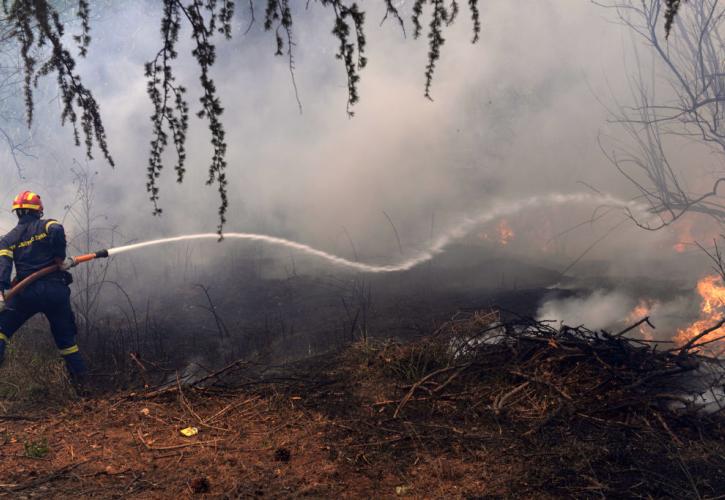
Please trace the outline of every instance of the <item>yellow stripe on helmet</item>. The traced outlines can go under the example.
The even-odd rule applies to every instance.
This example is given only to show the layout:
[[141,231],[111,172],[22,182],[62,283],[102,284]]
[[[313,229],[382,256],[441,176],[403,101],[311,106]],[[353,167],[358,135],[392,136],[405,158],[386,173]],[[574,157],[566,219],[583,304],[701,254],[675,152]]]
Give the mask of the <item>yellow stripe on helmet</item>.
[[24,203],[20,203],[18,204],[13,204],[12,208],[13,210],[18,209],[28,209],[39,210],[41,209],[40,205],[34,204]]
[[79,349],[77,345],[74,345],[68,348],[60,349],[60,355],[65,356],[79,352]]
[[59,222],[55,220],[50,220],[46,223],[45,227],[45,231],[48,232],[48,229],[50,226],[59,224]]

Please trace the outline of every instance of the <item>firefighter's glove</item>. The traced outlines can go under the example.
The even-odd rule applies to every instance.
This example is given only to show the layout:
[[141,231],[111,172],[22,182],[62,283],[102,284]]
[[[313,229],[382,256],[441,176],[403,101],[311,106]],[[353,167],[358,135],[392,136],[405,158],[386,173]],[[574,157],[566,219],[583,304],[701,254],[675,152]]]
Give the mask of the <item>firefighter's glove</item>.
[[75,260],[71,257],[67,257],[60,266],[61,271],[66,271],[76,266],[76,264]]

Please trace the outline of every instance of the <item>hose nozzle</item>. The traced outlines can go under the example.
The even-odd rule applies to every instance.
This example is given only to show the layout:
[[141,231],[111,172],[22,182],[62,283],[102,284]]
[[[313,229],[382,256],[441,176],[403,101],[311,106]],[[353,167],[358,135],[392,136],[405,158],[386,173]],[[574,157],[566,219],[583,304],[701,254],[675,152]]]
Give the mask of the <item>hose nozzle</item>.
[[72,257],[73,265],[70,267],[74,267],[79,264],[93,260],[97,258],[108,258],[109,254],[108,250],[104,249],[95,252]]
[[5,300],[8,301],[14,296],[19,293],[29,285],[40,278],[49,274],[62,270],[64,271],[81,263],[87,262],[99,258],[107,258],[109,254],[108,250],[105,249],[95,252],[74,257],[68,257],[65,262],[48,266],[37,271],[32,274],[13,286],[5,295]]

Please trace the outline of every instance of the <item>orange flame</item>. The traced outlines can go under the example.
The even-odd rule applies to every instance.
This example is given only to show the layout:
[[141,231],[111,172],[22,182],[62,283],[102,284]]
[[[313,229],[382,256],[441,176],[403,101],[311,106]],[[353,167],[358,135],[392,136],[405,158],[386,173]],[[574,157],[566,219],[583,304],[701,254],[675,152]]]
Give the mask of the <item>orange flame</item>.
[[[701,296],[702,300],[700,308],[701,313],[699,319],[686,328],[678,330],[675,341],[680,344],[685,343],[703,331],[711,327],[725,316],[725,284],[722,283],[722,279],[717,275],[710,275],[701,279],[697,284],[697,292]],[[702,342],[715,339],[723,335],[722,330],[717,330],[710,333],[697,342]]]
[[679,242],[673,245],[673,248],[677,253],[681,253],[685,252],[687,243],[683,242]]
[[503,246],[505,246],[513,239],[515,234],[513,230],[508,223],[506,219],[501,219],[497,226],[496,230],[498,238],[498,242]]
[[487,232],[483,231],[478,234],[479,240],[488,241],[494,240],[502,246],[506,246],[514,237],[515,233],[509,224],[506,219],[501,219],[496,226],[494,236],[490,235]]
[[710,218],[696,217],[693,215],[685,215],[675,223],[672,227],[676,241],[673,245],[673,249],[679,253],[683,253],[689,248],[694,248],[697,242],[709,243],[718,238],[720,234],[720,225],[715,223]]
[[[629,325],[637,322],[650,315],[652,309],[655,305],[655,302],[645,299],[641,299],[639,302],[626,318],[626,323]],[[638,328],[641,338],[647,340],[653,340],[652,332],[645,326],[647,325],[643,323]]]
[[675,234],[678,241],[672,246],[676,253],[684,253],[688,245],[692,245],[695,239],[693,235],[693,220],[690,218],[683,218],[675,227]]

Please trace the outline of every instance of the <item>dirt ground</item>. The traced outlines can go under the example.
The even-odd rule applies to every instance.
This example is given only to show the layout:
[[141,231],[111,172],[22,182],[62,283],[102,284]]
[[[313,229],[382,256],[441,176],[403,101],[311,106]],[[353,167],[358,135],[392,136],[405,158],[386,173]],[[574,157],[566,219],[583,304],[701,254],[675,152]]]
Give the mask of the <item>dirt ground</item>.
[[[397,470],[386,461],[377,466],[366,456],[368,448],[385,448],[385,443],[350,443],[335,439],[347,426],[307,406],[304,395],[273,394],[262,397],[257,391],[222,395],[180,394],[176,392],[149,399],[133,393],[74,402],[62,408],[37,410],[24,415],[29,420],[5,420],[0,425],[2,463],[4,472],[0,495],[12,498],[165,498],[198,496],[202,498],[285,498],[303,496],[316,498],[415,497],[464,497],[503,489],[485,478],[494,472],[480,470],[485,458],[484,453],[479,464],[422,454],[415,465]],[[200,431],[193,437],[182,437],[180,430],[191,425]]]
[[[9,407],[0,420],[1,496],[11,498],[361,498],[725,498],[725,434],[721,419],[693,421],[655,411],[641,413],[613,408],[602,391],[601,407],[609,410],[590,414],[568,401],[573,398],[557,385],[587,368],[582,362],[536,385],[517,369],[506,375],[501,367],[506,358],[494,357],[490,368],[469,376],[440,362],[445,352],[429,342],[406,344],[361,342],[344,351],[290,367],[270,369],[238,364],[222,374],[183,388],[172,380],[160,388],[106,394],[61,403],[36,401],[32,407]],[[568,352],[550,341],[535,348],[540,358],[529,366],[540,368],[549,356]],[[180,431],[190,426],[199,432],[186,438]]]

